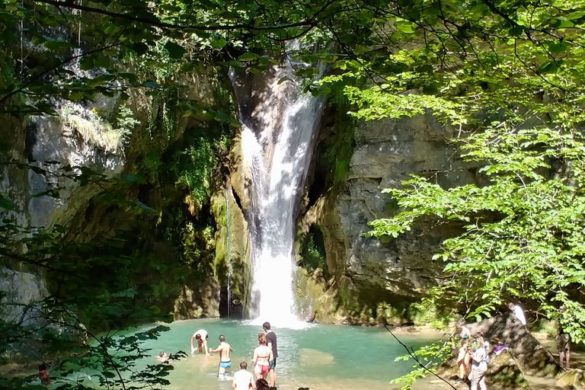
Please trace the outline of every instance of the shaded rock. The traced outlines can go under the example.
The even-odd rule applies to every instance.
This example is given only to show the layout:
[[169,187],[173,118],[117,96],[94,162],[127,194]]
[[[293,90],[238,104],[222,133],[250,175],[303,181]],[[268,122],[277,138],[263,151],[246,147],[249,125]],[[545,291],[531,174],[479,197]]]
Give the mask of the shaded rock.
[[304,348],[299,351],[299,363],[301,367],[306,366],[316,366],[329,365],[334,364],[335,360],[333,355],[325,352],[313,349],[308,348]]
[[0,316],[4,321],[22,324],[23,325],[32,325],[40,320],[37,305],[40,305],[41,301],[48,296],[48,291],[43,279],[38,275],[32,273],[15,271],[5,268],[0,268]]
[[[486,379],[490,388],[505,389],[529,388],[540,389],[564,388],[562,383],[556,377],[561,373],[561,369],[550,352],[531,334],[527,328],[518,321],[514,315],[510,312],[481,321],[477,323],[467,325],[473,336],[483,332],[485,340],[490,342],[493,348],[496,339],[507,345],[508,349],[496,356],[491,352]],[[438,369],[439,375],[451,381],[457,379],[456,350],[454,355]],[[573,378],[569,377],[564,382],[572,384]]]
[[535,337],[531,334],[527,328],[518,321],[512,312],[496,316],[468,326],[474,335],[481,331],[484,335],[485,339],[489,341],[493,344],[493,340],[497,338],[508,345],[510,354],[522,371],[524,373],[531,375],[553,377],[560,373],[561,369],[554,358]]
[[204,286],[198,286],[197,292],[188,286],[182,286],[180,295],[175,299],[173,310],[174,319],[177,320],[204,317],[219,317],[219,310],[217,298],[217,287],[212,282]]
[[497,356],[491,355],[487,373],[490,383],[495,383],[512,388],[515,387],[521,387],[525,385],[526,381],[512,354],[508,351],[506,351]]
[[218,279],[221,285],[220,314],[226,317],[241,317],[245,315],[245,308],[249,307],[251,274],[252,266],[250,262],[250,249],[248,225],[235,193],[229,186],[224,192],[214,194],[211,200],[212,212],[218,226],[215,236],[215,257],[214,261]]

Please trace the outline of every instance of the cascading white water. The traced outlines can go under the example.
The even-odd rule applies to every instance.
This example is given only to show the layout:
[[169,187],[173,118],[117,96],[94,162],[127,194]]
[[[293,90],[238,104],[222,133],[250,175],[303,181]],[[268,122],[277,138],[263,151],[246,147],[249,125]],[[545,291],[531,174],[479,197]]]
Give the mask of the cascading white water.
[[273,69],[264,91],[255,91],[256,104],[253,110],[248,110],[248,117],[240,109],[243,128],[241,141],[243,161],[251,177],[248,189],[251,200],[251,209],[248,218],[250,225],[254,269],[253,274],[252,305],[255,309],[255,314],[260,321],[269,321],[280,326],[290,325],[298,322],[295,312],[293,287],[294,269],[293,250],[297,207],[304,183],[324,100],[302,92],[291,61],[287,60],[285,64]]

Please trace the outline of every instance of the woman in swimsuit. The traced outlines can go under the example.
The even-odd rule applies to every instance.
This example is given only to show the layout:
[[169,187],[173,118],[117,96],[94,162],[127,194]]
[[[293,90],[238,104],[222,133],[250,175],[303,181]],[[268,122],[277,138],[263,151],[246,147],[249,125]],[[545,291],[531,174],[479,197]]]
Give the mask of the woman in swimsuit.
[[272,349],[267,346],[267,342],[265,333],[258,333],[258,340],[259,346],[255,348],[253,358],[254,366],[254,370],[256,375],[256,379],[261,378],[265,380],[270,368],[270,363],[273,359],[272,353]]

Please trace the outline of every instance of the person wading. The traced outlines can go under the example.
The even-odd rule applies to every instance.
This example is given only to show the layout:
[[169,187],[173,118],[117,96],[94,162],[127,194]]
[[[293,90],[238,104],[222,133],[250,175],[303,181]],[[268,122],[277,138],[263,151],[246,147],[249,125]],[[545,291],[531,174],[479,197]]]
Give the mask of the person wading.
[[259,346],[255,348],[253,357],[254,367],[255,374],[257,379],[266,379],[268,373],[270,369],[270,364],[273,358],[272,353],[272,349],[267,346],[266,334],[262,333],[258,334],[258,335],[258,340]]
[[271,324],[268,322],[264,322],[263,325],[264,332],[266,333],[266,338],[268,347],[270,347],[272,351],[272,356],[273,358],[270,364],[268,378],[269,385],[273,388],[276,384],[276,363],[278,355],[277,341],[277,337],[275,333],[271,329]]
[[209,350],[212,353],[220,353],[220,358],[218,374],[218,378],[221,380],[225,379],[225,370],[231,368],[231,353],[233,350],[230,344],[226,342],[226,339],[224,335],[219,335],[219,341],[220,343],[217,348]]
[[247,362],[243,360],[240,364],[240,370],[234,373],[232,386],[234,390],[243,390],[256,389],[255,383],[254,379],[253,374],[247,371]]
[[[191,355],[194,355],[195,351],[201,353],[204,349],[206,356],[209,356],[208,348],[207,344],[208,334],[206,330],[200,329],[193,334],[191,338]],[[195,348],[195,342],[197,342],[197,348]]]

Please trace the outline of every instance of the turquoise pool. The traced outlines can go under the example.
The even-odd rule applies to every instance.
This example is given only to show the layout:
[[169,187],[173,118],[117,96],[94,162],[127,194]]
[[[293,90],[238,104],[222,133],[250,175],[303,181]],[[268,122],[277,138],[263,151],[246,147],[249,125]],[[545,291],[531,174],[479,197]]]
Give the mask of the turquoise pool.
[[[284,390],[295,390],[299,387],[308,387],[312,390],[370,389],[375,390],[399,388],[389,384],[390,380],[408,372],[411,362],[394,362],[395,357],[406,354],[404,350],[384,328],[375,328],[323,325],[310,325],[302,329],[272,328],[278,336],[279,356],[277,364],[278,380],[278,388]],[[246,359],[251,367],[252,352],[256,345],[257,335],[261,330],[260,326],[240,321],[206,319],[179,321],[170,324],[170,331],[163,333],[158,340],[148,342],[144,345],[152,350],[152,362],[160,351],[172,353],[181,350],[188,353],[190,338],[194,331],[201,328],[208,330],[210,348],[216,348],[219,335],[224,334],[234,350],[232,372],[238,369],[239,362]],[[231,381],[219,381],[216,375],[219,358],[216,354],[208,357],[200,354],[173,363],[174,369],[169,378],[171,382],[169,389],[231,390]],[[402,336],[401,340],[408,345],[416,348],[432,340],[411,336]]]

